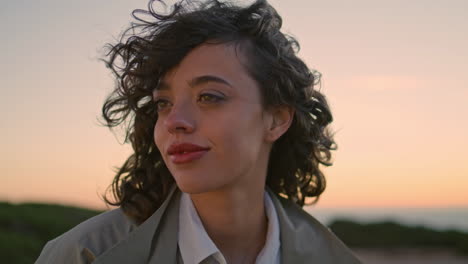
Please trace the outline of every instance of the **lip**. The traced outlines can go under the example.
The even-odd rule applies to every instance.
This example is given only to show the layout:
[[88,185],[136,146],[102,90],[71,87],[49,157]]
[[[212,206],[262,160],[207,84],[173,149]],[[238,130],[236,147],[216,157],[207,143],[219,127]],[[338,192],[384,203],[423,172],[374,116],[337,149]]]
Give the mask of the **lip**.
[[209,148],[200,146],[195,144],[187,143],[181,143],[179,144],[173,144],[168,148],[167,153],[169,156],[171,161],[176,164],[181,164],[188,163],[201,158],[211,149]]

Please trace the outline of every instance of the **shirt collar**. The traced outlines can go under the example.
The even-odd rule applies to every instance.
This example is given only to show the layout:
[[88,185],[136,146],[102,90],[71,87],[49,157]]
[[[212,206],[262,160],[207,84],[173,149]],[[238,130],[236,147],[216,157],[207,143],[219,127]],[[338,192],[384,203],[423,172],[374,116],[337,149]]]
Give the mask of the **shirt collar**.
[[222,256],[219,250],[209,237],[201,221],[189,195],[185,193],[182,193],[179,210],[179,224],[178,243],[184,264],[198,264],[208,257],[215,254]]
[[257,257],[256,264],[264,264],[279,263],[280,257],[280,230],[278,216],[274,205],[268,192],[265,192],[264,198],[266,214],[268,219],[268,229],[265,244],[263,248]]
[[[184,264],[198,264],[203,260],[212,255],[221,264],[226,262],[223,256],[206,232],[190,197],[187,193],[182,193],[179,211],[179,225],[178,242],[180,251]],[[280,234],[278,217],[273,203],[268,193],[265,191],[264,200],[265,208],[268,221],[268,229],[265,244],[263,248],[257,257],[256,264],[264,264],[278,263],[280,258],[279,254],[280,242]]]

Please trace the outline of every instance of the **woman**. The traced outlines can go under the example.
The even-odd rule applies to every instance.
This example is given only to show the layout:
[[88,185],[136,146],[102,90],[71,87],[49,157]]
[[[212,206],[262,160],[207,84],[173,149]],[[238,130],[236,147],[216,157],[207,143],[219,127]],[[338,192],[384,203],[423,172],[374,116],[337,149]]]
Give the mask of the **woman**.
[[245,8],[209,0],[201,5],[179,2],[168,16],[152,10],[153,0],[149,4],[149,11],[134,11],[139,22],[126,31],[120,43],[111,46],[107,63],[119,82],[103,106],[103,115],[109,128],[128,122],[127,138],[132,144],[134,152],[117,173],[112,186],[115,201],[105,201],[120,208],[99,215],[79,225],[46,245],[37,263],[313,263],[359,263],[346,246],[323,226],[300,208],[308,197],[318,197],[325,190],[325,179],[318,164],[329,165],[334,142],[327,128],[332,119],[324,96],[313,87],[319,82],[319,74],[310,70],[296,55],[299,43],[280,32],[281,18],[266,1],[260,0]]

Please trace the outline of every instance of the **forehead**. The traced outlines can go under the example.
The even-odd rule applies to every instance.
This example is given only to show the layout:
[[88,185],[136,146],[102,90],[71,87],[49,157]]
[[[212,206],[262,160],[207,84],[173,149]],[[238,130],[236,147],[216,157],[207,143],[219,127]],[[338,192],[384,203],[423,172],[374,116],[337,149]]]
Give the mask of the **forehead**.
[[241,50],[238,45],[232,44],[201,44],[189,52],[178,65],[166,73],[163,77],[157,90],[163,89],[178,83],[179,82],[186,82],[200,76],[215,76],[223,79],[235,85],[236,83],[255,82],[248,73],[246,66],[247,66],[247,60],[244,54]]

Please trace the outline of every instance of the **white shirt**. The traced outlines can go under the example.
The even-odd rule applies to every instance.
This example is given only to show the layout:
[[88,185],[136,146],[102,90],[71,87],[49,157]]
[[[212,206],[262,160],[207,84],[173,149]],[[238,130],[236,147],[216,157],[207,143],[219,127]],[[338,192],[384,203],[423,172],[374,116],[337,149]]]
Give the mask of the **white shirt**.
[[[180,251],[184,264],[199,264],[210,256],[215,263],[222,264],[226,264],[225,258],[208,235],[201,221],[189,195],[182,192],[179,211],[179,226],[178,243]],[[268,227],[266,240],[263,248],[256,259],[256,264],[280,264],[280,234],[278,218],[273,202],[267,192],[265,192],[264,199],[266,214],[268,221]]]

